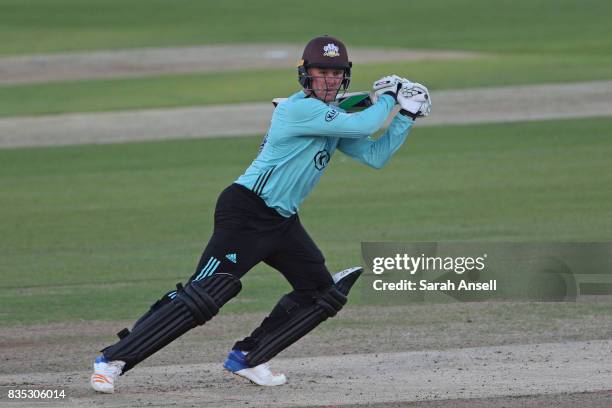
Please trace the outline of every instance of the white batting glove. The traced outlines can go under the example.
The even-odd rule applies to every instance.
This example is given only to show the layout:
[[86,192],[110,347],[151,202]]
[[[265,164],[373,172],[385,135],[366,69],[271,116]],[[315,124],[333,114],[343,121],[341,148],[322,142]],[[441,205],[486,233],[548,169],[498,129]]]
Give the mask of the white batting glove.
[[428,89],[422,84],[407,81],[402,83],[402,86],[398,93],[397,100],[403,110],[409,113],[411,117],[415,118],[418,117],[425,117],[429,115],[431,111],[431,100]]
[[389,75],[391,76],[386,76],[374,82],[371,97],[372,102],[376,103],[379,97],[384,94],[388,92],[392,93],[395,99],[397,100],[398,86],[402,79],[402,78],[396,75]]

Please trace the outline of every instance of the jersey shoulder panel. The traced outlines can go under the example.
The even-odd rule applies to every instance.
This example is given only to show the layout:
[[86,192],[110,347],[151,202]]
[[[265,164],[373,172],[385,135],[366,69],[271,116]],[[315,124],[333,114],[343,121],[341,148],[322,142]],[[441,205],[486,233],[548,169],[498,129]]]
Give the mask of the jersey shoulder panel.
[[279,111],[283,119],[290,121],[301,121],[310,120],[330,108],[330,107],[321,101],[315,98],[308,98],[302,91],[297,94],[293,95],[286,101],[282,105],[283,110]]

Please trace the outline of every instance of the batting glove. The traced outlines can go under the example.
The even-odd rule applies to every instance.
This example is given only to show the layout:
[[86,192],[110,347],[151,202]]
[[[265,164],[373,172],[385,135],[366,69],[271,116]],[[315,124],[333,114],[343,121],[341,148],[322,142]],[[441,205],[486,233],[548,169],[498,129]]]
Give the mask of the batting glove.
[[391,76],[386,76],[378,80],[373,83],[373,88],[371,98],[372,102],[376,103],[379,97],[384,94],[390,94],[397,101],[397,96],[400,85],[402,78],[396,75],[389,75]]
[[401,107],[400,113],[415,119],[418,117],[425,117],[429,115],[431,111],[431,100],[428,89],[423,84],[407,82],[401,82],[402,85],[397,97],[397,100]]

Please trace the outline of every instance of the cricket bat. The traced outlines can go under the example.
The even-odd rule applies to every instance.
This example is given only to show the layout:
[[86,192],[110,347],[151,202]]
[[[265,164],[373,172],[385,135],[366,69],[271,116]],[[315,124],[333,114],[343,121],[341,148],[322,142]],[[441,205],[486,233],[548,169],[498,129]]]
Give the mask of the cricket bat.
[[[373,104],[369,92],[353,92],[347,93],[340,94],[336,96],[336,100],[332,104],[344,110],[349,113],[357,112],[367,108]],[[280,103],[286,100],[288,98],[275,98],[271,101],[275,107]]]

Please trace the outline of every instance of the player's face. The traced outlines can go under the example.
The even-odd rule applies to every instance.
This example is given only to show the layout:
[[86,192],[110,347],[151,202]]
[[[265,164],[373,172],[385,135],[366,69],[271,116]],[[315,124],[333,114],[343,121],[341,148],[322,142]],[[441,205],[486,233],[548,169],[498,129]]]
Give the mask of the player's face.
[[325,102],[329,102],[333,101],[341,85],[344,75],[344,70],[332,68],[309,68],[308,72],[312,79],[312,90],[317,98]]

